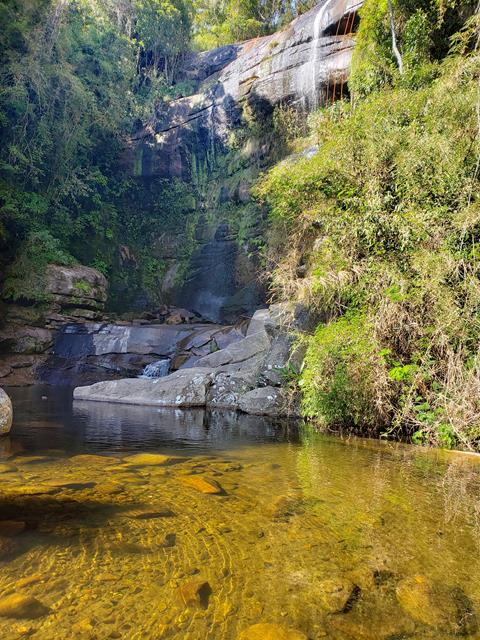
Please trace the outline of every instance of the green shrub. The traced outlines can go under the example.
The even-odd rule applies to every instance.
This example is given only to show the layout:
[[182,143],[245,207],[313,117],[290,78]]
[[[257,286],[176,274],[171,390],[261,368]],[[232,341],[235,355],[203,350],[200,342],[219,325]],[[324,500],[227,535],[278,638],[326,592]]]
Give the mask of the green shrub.
[[475,400],[480,383],[477,363],[480,338],[480,289],[479,272],[480,210],[478,102],[479,55],[455,56],[437,65],[436,78],[417,88],[406,82],[371,93],[353,107],[323,109],[311,120],[320,149],[314,158],[282,161],[264,175],[256,189],[257,196],[269,206],[271,231],[267,255],[272,271],[273,293],[280,299],[297,299],[331,319],[310,340],[302,380],[304,414],[331,427],[347,427],[366,433],[383,433],[446,446],[480,447],[480,404]]
[[385,424],[389,416],[389,408],[384,397],[382,405],[371,401],[378,397],[379,387],[383,387],[385,376],[384,366],[373,338],[371,328],[365,315],[360,313],[350,313],[328,324],[319,326],[314,336],[310,337],[300,384],[303,394],[303,410],[306,417],[314,418],[327,426],[358,429],[365,433],[377,433],[381,426]]

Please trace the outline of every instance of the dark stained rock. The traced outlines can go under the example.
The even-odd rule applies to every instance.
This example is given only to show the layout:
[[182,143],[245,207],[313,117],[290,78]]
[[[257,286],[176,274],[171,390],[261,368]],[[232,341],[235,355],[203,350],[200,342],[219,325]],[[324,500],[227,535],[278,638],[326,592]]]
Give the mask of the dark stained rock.
[[226,300],[234,294],[236,289],[235,278],[235,261],[237,249],[235,242],[228,238],[228,234],[222,226],[218,228],[213,240],[199,247],[193,254],[190,260],[188,276],[179,299],[180,303],[187,304],[192,309],[204,317],[214,322],[223,321],[222,307]]

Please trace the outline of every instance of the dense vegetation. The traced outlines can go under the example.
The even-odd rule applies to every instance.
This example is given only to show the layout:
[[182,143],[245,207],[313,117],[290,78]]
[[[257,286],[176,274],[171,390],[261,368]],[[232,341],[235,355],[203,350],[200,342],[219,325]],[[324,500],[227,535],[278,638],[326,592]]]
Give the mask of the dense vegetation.
[[[365,0],[349,84],[350,98],[327,105],[309,118],[310,134],[305,138],[304,116],[287,106],[275,110],[269,133],[297,151],[317,143],[317,155],[281,161],[260,180],[256,191],[271,212],[265,259],[270,271],[272,292],[276,299],[302,302],[322,319],[313,335],[305,338],[306,362],[297,379],[303,392],[303,413],[328,428],[346,427],[362,433],[407,436],[417,442],[480,448],[480,284],[479,279],[480,199],[480,97],[479,24],[477,0],[395,0],[392,4],[401,63],[393,51],[388,0]],[[0,257],[4,299],[42,302],[42,275],[48,262],[89,264],[104,272],[112,283],[112,306],[132,307],[156,302],[166,267],[154,251],[154,240],[170,228],[184,228],[190,238],[197,195],[191,186],[127,174],[122,161],[130,137],[151,115],[156,102],[189,92],[177,78],[182,57],[188,50],[215,46],[270,32],[316,3],[309,0],[0,0],[0,54],[5,62],[1,71],[0,118],[3,143],[0,150]],[[231,212],[239,229],[253,226],[259,211],[250,203]],[[220,158],[217,173],[224,175]]]
[[317,4],[317,0],[198,0],[196,4],[195,23],[195,45],[200,49],[205,50],[233,42],[240,41],[270,33],[291,21],[295,17]]
[[[113,306],[116,297],[124,307],[136,303],[135,295],[143,297],[138,303],[155,302],[165,270],[161,260],[150,251],[153,239],[172,225],[183,225],[194,205],[191,190],[181,183],[152,182],[128,175],[121,160],[129,136],[152,115],[155,103],[189,91],[187,87],[177,85],[177,71],[183,55],[190,49],[212,38],[222,44],[274,28],[286,12],[285,4],[270,1],[235,3],[235,12],[230,11],[232,3],[185,0],[4,0],[0,1],[0,55],[2,59],[0,106],[2,141],[0,155],[0,270],[6,278],[3,294],[7,299],[42,300],[41,276],[48,261],[63,263],[79,262],[96,267],[110,277]],[[226,14],[230,25],[220,38],[214,35],[219,24],[225,25]],[[124,262],[125,246],[131,259]]]
[[[186,37],[171,42],[155,27],[175,24],[177,33],[190,33],[190,18],[182,12],[183,3],[158,3],[148,0],[138,1],[136,17],[128,11],[129,3],[88,0],[30,2],[26,0],[7,0],[0,3],[0,54],[5,62],[1,72],[0,120],[2,127],[2,147],[0,153],[0,253],[3,265],[14,264],[8,268],[4,294],[7,298],[36,300],[43,295],[39,284],[45,263],[51,261],[62,263],[78,261],[95,267],[108,274],[119,291],[135,288],[154,292],[160,282],[161,268],[145,251],[146,243],[154,231],[166,221],[145,207],[137,205],[136,216],[131,214],[137,183],[122,170],[119,160],[134,122],[149,109],[155,95],[147,89],[151,76],[160,75],[165,84]],[[136,269],[128,271],[119,269],[119,246],[128,244],[136,258]],[[147,70],[145,60],[150,54],[158,65],[161,51],[165,73],[158,74],[153,62]],[[172,186],[159,184],[157,190],[158,199]],[[151,281],[154,268],[159,275]],[[152,19],[156,10],[158,21]]]
[[396,3],[396,22],[405,68],[400,75],[392,52],[387,2],[366,1],[351,78],[352,103],[338,102],[311,117],[312,134],[320,148],[314,158],[280,163],[265,176],[257,190],[270,205],[272,226],[270,246],[274,291],[279,298],[300,301],[328,318],[307,341],[306,365],[299,376],[305,415],[330,428],[347,427],[362,433],[408,435],[416,442],[473,448],[480,447],[480,283],[479,279],[480,201],[479,164],[480,151],[478,17],[473,3],[400,0]]

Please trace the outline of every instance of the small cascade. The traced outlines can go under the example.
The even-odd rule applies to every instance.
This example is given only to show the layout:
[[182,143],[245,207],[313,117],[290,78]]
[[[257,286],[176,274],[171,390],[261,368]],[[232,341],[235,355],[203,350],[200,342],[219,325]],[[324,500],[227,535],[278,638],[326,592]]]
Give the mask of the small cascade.
[[168,375],[170,371],[170,366],[171,362],[170,359],[163,359],[151,363],[146,365],[142,373],[139,377],[142,378],[159,378],[164,377]]

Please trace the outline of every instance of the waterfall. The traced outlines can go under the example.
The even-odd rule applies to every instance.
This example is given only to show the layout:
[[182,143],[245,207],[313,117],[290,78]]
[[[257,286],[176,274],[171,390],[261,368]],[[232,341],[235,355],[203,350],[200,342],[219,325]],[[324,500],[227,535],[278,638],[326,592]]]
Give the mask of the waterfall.
[[311,110],[317,109],[319,105],[317,86],[318,65],[321,58],[319,42],[325,22],[324,17],[330,4],[331,0],[326,0],[317,13],[314,21],[312,38],[310,59],[309,64],[311,72],[311,81],[310,85],[311,97]]
[[159,378],[167,376],[169,374],[171,361],[168,359],[163,359],[151,363],[145,366],[144,370],[140,376],[142,378]]

